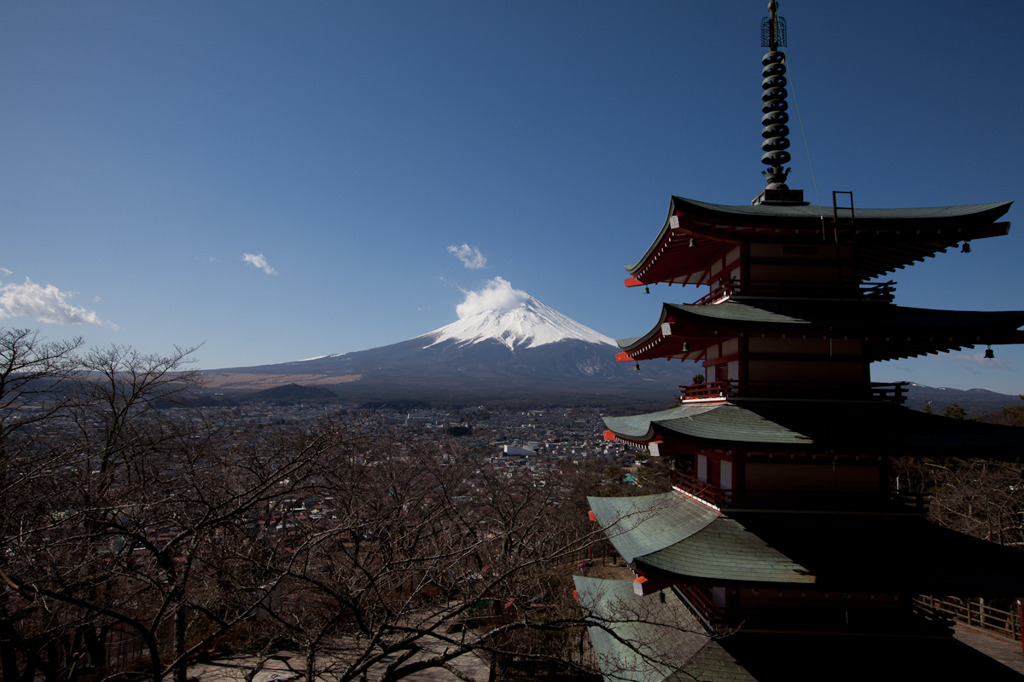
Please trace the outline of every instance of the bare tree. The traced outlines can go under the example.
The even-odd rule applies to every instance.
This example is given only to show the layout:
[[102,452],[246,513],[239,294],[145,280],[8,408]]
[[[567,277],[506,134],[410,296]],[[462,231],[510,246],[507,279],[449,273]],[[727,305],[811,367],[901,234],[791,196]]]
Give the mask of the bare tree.
[[40,339],[37,332],[25,329],[0,329],[0,451],[4,448],[10,435],[16,430],[49,419],[69,403],[68,390],[70,381],[77,377],[80,363],[77,353],[82,344],[81,338],[60,342],[48,342]]
[[297,542],[281,557],[281,594],[265,614],[282,628],[279,636],[293,641],[303,654],[305,679],[398,679],[429,668],[446,668],[458,674],[456,659],[471,651],[498,652],[505,644],[501,634],[527,626],[527,612],[540,613],[553,599],[547,578],[578,546],[549,532],[552,525],[543,513],[552,511],[550,496],[535,488],[505,481],[500,488],[474,488],[469,483],[478,467],[472,458],[415,451],[399,456],[386,452],[361,452],[350,447],[339,449],[316,477],[314,494],[282,512],[280,520]]
[[[59,342],[46,342],[36,332],[25,329],[1,329],[0,334],[0,539],[0,563],[7,557],[19,557],[25,547],[28,529],[37,523],[40,500],[48,495],[52,475],[66,460],[68,452],[47,435],[47,425],[64,415],[72,400],[79,362],[77,352],[82,343],[81,339]],[[0,675],[6,680],[16,680],[32,673],[26,657],[40,645],[52,641],[51,632],[65,628],[65,621],[74,621],[74,615],[39,611],[15,598],[9,586],[1,585],[0,590]],[[25,629],[34,631],[26,648]]]
[[590,543],[604,536],[587,521],[579,480],[543,478],[486,467],[478,455],[446,440],[414,445],[395,430],[329,419],[270,426],[248,424],[243,416],[190,408],[184,400],[199,378],[188,364],[193,349],[177,348],[167,356],[147,355],[119,346],[78,354],[79,342],[50,345],[23,331],[3,335],[8,366],[0,398],[6,488],[0,508],[0,656],[5,680],[74,680],[86,673],[185,682],[188,666],[217,651],[249,652],[256,657],[250,676],[276,652],[296,651],[306,680],[398,680],[435,667],[466,677],[459,658],[473,653],[498,668],[511,659],[576,666],[584,618],[571,598],[571,575]]
[[[265,595],[227,601],[215,583],[218,538],[246,520],[253,510],[286,492],[281,483],[308,466],[323,439],[314,436],[283,447],[238,451],[220,419],[211,421],[198,412],[164,409],[195,383],[196,375],[186,369],[190,349],[177,349],[170,357],[143,355],[124,347],[91,352],[79,361],[84,371],[76,377],[66,414],[51,411],[46,430],[25,441],[22,461],[42,453],[50,464],[44,477],[24,478],[7,490],[0,572],[4,585],[2,619],[5,678],[31,677],[34,669],[49,679],[73,679],[84,669],[110,669],[112,654],[126,659],[126,649],[139,649],[149,678],[158,680],[171,671],[183,681],[188,662],[226,630],[249,616]],[[106,644],[113,634],[123,641],[114,651]]]

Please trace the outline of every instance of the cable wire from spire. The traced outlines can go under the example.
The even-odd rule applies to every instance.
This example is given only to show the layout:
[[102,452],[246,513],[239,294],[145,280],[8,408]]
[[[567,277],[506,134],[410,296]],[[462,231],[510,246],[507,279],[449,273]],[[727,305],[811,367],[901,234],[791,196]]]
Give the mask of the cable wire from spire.
[[820,206],[821,202],[812,161],[809,147],[805,130],[793,81],[792,73],[790,71],[790,88],[792,92],[794,107],[801,133],[803,143],[808,161],[808,165],[812,180],[812,185],[814,190],[816,205]]

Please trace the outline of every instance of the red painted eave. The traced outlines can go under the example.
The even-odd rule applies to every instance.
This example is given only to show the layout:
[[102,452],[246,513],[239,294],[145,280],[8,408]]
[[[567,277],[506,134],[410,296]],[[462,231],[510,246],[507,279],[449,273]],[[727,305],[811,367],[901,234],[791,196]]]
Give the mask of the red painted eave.
[[618,441],[638,445],[647,445],[651,443],[660,444],[664,441],[659,437],[655,437],[649,440],[637,439],[632,439],[621,436],[610,430],[605,430],[603,433],[603,437],[605,441]]

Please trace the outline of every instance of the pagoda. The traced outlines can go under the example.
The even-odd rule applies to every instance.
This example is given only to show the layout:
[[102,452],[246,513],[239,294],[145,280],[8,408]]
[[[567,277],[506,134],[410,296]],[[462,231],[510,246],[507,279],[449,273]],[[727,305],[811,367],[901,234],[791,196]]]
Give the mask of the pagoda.
[[[968,252],[971,241],[1007,235],[1009,202],[929,208],[855,209],[851,192],[833,192],[832,206],[811,206],[787,183],[789,155],[784,23],[773,0],[763,24],[763,161],[766,186],[749,206],[719,205],[672,196],[666,222],[640,259],[627,267],[626,286],[647,288],[658,283],[694,285],[707,292],[693,303],[665,303],[653,328],[638,337],[619,341],[619,360],[632,363],[662,359],[700,362],[704,375],[681,389],[674,407],[650,414],[605,418],[605,437],[642,447],[672,462],[672,492],[625,498],[590,498],[591,515],[634,573],[633,599],[681,604],[707,639],[649,651],[650,666],[639,665],[638,647],[625,636],[606,636],[618,628],[610,611],[636,612],[619,586],[577,578],[578,597],[590,613],[605,614],[590,633],[607,679],[835,679],[948,677],[952,670],[969,670],[976,679],[999,679],[1006,672],[953,640],[951,623],[922,605],[921,595],[997,598],[1024,597],[1024,554],[935,526],[926,519],[927,497],[893,489],[892,461],[898,457],[1019,459],[1024,452],[1024,430],[946,418],[905,408],[905,384],[871,382],[870,363],[975,347],[1024,343],[1024,311],[986,312],[921,309],[897,306],[891,273],[952,248]],[[641,640],[647,630],[633,623],[630,637]]]

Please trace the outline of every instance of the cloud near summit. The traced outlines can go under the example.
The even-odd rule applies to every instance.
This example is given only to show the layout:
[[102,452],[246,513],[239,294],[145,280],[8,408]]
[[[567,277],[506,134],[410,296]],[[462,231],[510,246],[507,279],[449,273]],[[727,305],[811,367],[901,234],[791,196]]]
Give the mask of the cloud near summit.
[[467,269],[483,269],[486,265],[487,259],[478,248],[472,247],[465,243],[459,246],[452,245],[447,247],[447,251],[459,259]]
[[502,277],[498,276],[488,282],[480,291],[464,291],[465,298],[456,308],[457,316],[462,319],[481,312],[491,311],[504,312],[514,309],[531,297],[526,291],[513,289],[510,283]]

